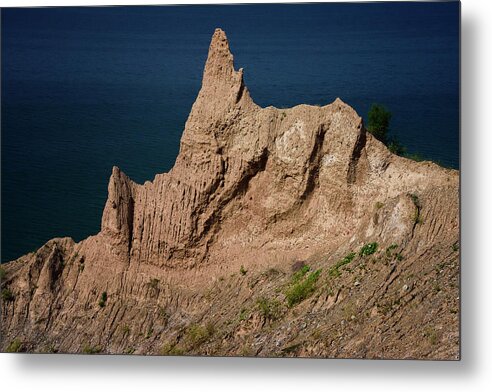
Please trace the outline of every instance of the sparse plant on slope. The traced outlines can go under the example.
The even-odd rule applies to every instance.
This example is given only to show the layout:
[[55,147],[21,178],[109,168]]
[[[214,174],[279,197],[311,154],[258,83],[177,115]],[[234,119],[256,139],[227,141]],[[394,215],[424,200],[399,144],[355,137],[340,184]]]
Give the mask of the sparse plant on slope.
[[309,297],[315,290],[317,281],[321,273],[321,269],[308,274],[309,268],[308,266],[304,266],[301,270],[294,274],[292,279],[291,284],[286,291],[285,296],[286,294],[287,305],[290,307],[294,306]]
[[6,352],[9,353],[16,353],[21,351],[22,349],[22,343],[20,339],[17,338],[12,341],[11,342],[6,349]]
[[185,337],[184,339],[186,344],[190,349],[197,347],[205,342],[213,335],[215,331],[215,327],[212,323],[208,323],[204,326],[197,324],[193,324],[188,327],[186,331]]
[[378,247],[378,243],[374,242],[366,244],[360,249],[359,254],[361,256],[367,256],[371,255],[375,253]]
[[91,346],[87,344],[83,346],[82,353],[87,354],[97,354],[101,352],[102,350],[102,348],[98,346]]
[[100,307],[105,307],[107,302],[107,293],[105,290],[101,295],[101,297],[98,304],[99,304]]
[[281,315],[281,305],[279,301],[274,299],[270,299],[262,297],[257,300],[257,306],[260,313],[265,319],[273,321],[279,319]]
[[349,264],[355,257],[355,253],[352,252],[347,255],[341,260],[329,269],[328,274],[333,277],[337,277],[341,275],[340,268],[345,265]]
[[7,288],[3,288],[1,292],[1,296],[3,301],[10,302],[14,300],[14,296],[11,290]]

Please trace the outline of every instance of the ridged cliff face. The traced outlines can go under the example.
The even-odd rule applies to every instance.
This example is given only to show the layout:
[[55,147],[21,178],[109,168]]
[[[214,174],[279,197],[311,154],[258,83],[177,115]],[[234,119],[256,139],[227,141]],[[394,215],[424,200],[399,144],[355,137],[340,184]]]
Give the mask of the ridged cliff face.
[[[225,33],[217,28],[212,38],[201,88],[185,126],[178,157],[171,171],[139,186],[117,168],[113,168],[99,234],[77,243],[68,238],[51,240],[40,249],[6,265],[3,288],[9,291],[2,304],[1,348],[6,349],[14,344],[28,351],[242,355],[288,355],[342,357],[388,357],[457,358],[459,346],[458,303],[459,173],[428,162],[419,163],[393,155],[366,131],[358,113],[339,99],[323,107],[300,105],[289,109],[261,108],[253,102],[244,83],[242,69],[236,71]],[[321,271],[314,287],[294,305],[289,302],[292,263],[300,260]],[[374,241],[378,250],[370,255],[357,255],[343,268],[336,264],[347,255]]]

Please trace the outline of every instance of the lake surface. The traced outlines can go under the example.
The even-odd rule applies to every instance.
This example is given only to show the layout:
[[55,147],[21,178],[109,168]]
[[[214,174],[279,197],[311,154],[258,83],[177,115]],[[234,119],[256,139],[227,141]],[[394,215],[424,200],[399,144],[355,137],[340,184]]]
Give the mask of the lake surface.
[[457,169],[459,164],[459,2],[444,3],[388,3],[279,5],[6,9],[2,9],[1,165],[1,261],[9,261],[37,248],[52,237],[71,236],[77,241],[98,232],[112,166],[117,165],[134,180],[140,183],[170,169],[176,158],[185,121],[198,92],[211,36],[217,26],[227,32],[237,68],[244,67],[246,83],[254,100],[261,106],[287,107],[302,103],[325,105],[338,97],[352,106],[365,118],[372,102],[384,104],[392,113],[391,131],[409,151]]

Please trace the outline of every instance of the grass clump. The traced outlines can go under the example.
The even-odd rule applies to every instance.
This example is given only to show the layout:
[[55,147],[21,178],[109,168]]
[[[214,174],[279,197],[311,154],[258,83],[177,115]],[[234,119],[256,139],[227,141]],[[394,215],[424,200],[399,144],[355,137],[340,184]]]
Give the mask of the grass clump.
[[332,266],[328,272],[331,277],[338,277],[342,274],[341,273],[339,269],[343,266],[350,263],[355,257],[355,253],[352,252],[347,255],[333,266]]
[[272,321],[279,319],[281,315],[281,305],[279,301],[274,299],[269,299],[265,297],[262,297],[257,300],[257,307],[261,315],[266,319]]
[[242,276],[246,275],[247,271],[244,267],[245,266],[241,265],[240,270],[241,275],[244,275]]
[[189,348],[193,348],[198,346],[206,342],[215,332],[215,326],[211,323],[207,323],[205,326],[197,324],[193,324],[188,327],[186,331],[184,340],[186,344]]
[[127,355],[130,355],[134,353],[135,352],[135,348],[134,347],[130,347],[126,349],[124,353]]
[[290,286],[285,293],[288,307],[292,307],[301,302],[310,296],[315,290],[317,281],[321,273],[321,269],[308,273],[309,269],[308,265],[304,267],[293,275],[292,282]]
[[97,354],[101,352],[102,350],[100,346],[91,346],[87,344],[83,346],[82,352],[85,354]]
[[434,345],[438,343],[438,334],[436,330],[432,327],[427,327],[424,332],[424,335],[428,340],[430,344]]
[[5,278],[6,274],[6,272],[4,268],[0,267],[0,282]]
[[148,286],[152,289],[156,290],[158,287],[160,280],[156,278],[151,278],[149,282],[148,281]]
[[297,283],[304,278],[305,275],[310,271],[310,267],[308,265],[304,265],[292,275],[291,282],[293,283]]
[[2,300],[6,302],[10,302],[14,300],[14,296],[11,290],[7,288],[3,288],[5,289],[2,289],[1,294]]
[[124,336],[128,335],[131,331],[130,327],[126,324],[121,327],[121,332],[123,336]]
[[452,250],[456,252],[457,251],[459,250],[459,243],[457,242],[458,243],[454,243],[452,246]]
[[184,355],[185,351],[180,347],[177,345],[170,342],[165,342],[161,348],[160,353],[161,355],[168,356],[180,356]]
[[378,243],[374,242],[366,244],[360,249],[359,254],[359,256],[367,256],[371,255],[375,253],[378,247]]
[[246,308],[242,308],[239,314],[239,319],[240,321],[244,321],[248,319],[250,315],[248,309]]
[[409,195],[412,200],[412,201],[415,206],[415,210],[413,218],[414,224],[421,224],[424,222],[423,221],[420,214],[422,207],[419,198],[416,194],[411,194]]
[[106,306],[107,300],[107,293],[105,290],[101,295],[101,297],[99,301],[99,305],[101,308]]
[[6,349],[6,352],[9,353],[16,353],[21,351],[22,349],[22,343],[20,339],[17,338],[10,342],[10,343]]

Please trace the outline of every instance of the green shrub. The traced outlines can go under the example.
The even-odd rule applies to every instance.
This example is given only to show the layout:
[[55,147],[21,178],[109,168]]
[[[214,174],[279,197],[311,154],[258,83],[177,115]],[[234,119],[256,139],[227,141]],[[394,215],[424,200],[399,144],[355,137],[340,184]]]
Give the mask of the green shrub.
[[165,342],[161,348],[160,353],[162,355],[176,356],[180,356],[184,354],[185,352],[182,348],[175,344],[169,342]]
[[21,351],[22,349],[22,343],[20,339],[16,338],[10,343],[6,349],[6,352],[9,353],[16,353]]
[[10,289],[6,288],[3,288],[1,292],[1,296],[3,301],[9,302],[14,300],[14,296]]
[[246,275],[247,271],[244,267],[245,266],[241,265],[240,270],[241,275],[244,275],[242,276]]
[[374,103],[371,107],[368,114],[368,123],[367,130],[380,141],[386,144],[387,142],[387,135],[392,114],[383,106],[379,104]]
[[395,139],[391,139],[387,144],[388,150],[392,153],[401,156],[405,156],[406,152],[406,148],[397,140]]
[[367,256],[371,255],[375,253],[378,247],[378,245],[375,241],[371,243],[366,244],[360,249],[359,254],[361,256]]
[[189,348],[197,347],[205,342],[213,335],[215,331],[215,326],[211,323],[207,323],[205,326],[194,324],[191,325],[187,328],[185,336],[185,342]]
[[300,281],[310,270],[310,267],[307,265],[303,265],[299,270],[292,275],[291,281],[292,283],[296,283]]
[[279,319],[281,315],[281,305],[279,301],[274,299],[269,299],[265,297],[262,297],[257,300],[257,307],[260,313],[265,319],[273,321]]
[[107,298],[107,293],[108,292],[104,291],[101,296],[101,299],[99,301],[99,306],[102,307],[106,306]]
[[6,272],[4,268],[0,267],[0,282],[3,281],[4,277],[5,279],[6,273]]
[[438,334],[436,330],[432,327],[428,326],[430,327],[426,327],[424,331],[424,336],[429,340],[430,344],[434,345],[438,343]]
[[398,245],[396,244],[392,244],[385,250],[386,258],[391,259],[395,254],[394,250],[398,248]]
[[301,302],[310,296],[315,290],[317,281],[321,273],[321,269],[317,270],[317,271],[307,274],[307,270],[302,277],[295,281],[291,285],[287,290],[285,294],[286,295],[287,305],[291,307]]
[[97,346],[94,347],[87,344],[83,346],[82,352],[85,354],[96,354],[101,352],[102,351],[101,347]]
[[249,313],[248,309],[244,308],[242,308],[239,314],[239,319],[240,321],[244,321],[248,319],[249,317]]
[[350,263],[355,257],[355,253],[352,252],[347,255],[333,266],[332,266],[328,272],[330,276],[335,277],[341,276],[340,267]]

